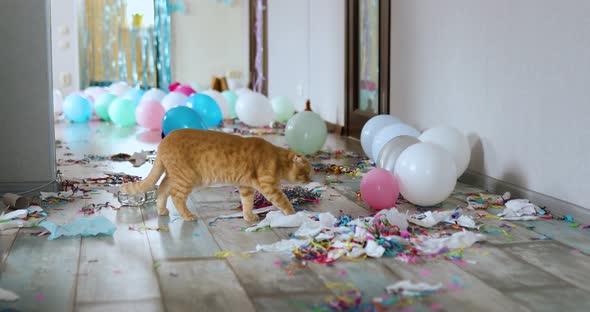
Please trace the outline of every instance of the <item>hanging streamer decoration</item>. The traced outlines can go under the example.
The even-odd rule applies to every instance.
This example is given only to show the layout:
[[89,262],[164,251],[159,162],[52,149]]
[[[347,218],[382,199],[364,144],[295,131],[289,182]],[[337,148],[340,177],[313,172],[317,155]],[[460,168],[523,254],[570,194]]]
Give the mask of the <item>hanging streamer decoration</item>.
[[263,11],[264,9],[262,0],[257,0],[256,7],[255,33],[256,39],[256,44],[255,67],[256,75],[255,82],[253,88],[255,92],[261,92],[264,79],[263,72],[262,64],[263,52],[263,40],[262,36],[263,22]]
[[170,38],[171,34],[170,25],[170,9],[168,0],[154,0],[155,18],[155,30],[156,34],[154,37],[154,42],[156,49],[156,63],[158,75],[158,87],[162,89],[166,90],[171,82],[170,53]]

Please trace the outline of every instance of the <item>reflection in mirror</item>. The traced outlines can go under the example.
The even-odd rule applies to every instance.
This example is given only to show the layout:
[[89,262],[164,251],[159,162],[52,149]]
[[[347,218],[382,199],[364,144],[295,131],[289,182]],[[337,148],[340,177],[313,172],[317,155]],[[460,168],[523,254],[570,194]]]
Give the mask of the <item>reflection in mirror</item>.
[[360,15],[359,16],[359,93],[358,110],[377,114],[379,105],[378,89],[379,81],[379,4],[377,0],[362,0],[358,2]]
[[248,59],[248,31],[244,24],[247,20],[246,0],[226,0],[222,1],[202,0],[178,0],[171,4],[166,0],[81,0],[79,9],[80,77],[81,90],[89,86],[108,86],[114,82],[121,81],[127,82],[131,86],[146,88],[158,87],[164,89],[175,81],[189,85],[198,91],[209,88],[215,77],[224,78],[228,88],[233,89],[247,85]]

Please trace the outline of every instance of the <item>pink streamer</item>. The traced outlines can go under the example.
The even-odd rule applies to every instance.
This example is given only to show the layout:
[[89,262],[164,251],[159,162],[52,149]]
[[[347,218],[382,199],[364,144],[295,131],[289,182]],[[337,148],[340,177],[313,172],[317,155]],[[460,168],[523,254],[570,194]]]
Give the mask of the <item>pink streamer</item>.
[[263,30],[263,11],[264,9],[262,0],[257,0],[256,11],[255,31],[256,39],[256,46],[255,67],[256,75],[255,82],[253,87],[254,91],[258,92],[262,92],[262,85],[265,78],[263,75],[262,61],[263,55],[262,28]]

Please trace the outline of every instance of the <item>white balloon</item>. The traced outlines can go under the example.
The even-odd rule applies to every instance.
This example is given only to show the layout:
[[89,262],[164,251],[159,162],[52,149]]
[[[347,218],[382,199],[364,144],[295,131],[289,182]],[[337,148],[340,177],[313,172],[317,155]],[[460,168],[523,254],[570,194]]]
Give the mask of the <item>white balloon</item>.
[[156,88],[153,88],[144,93],[144,95],[142,97],[140,102],[148,100],[155,100],[161,102],[166,95],[166,93],[165,92],[161,90]]
[[395,167],[394,174],[398,177],[400,184],[400,192],[404,198],[416,205],[425,206],[430,206],[435,205],[447,199],[454,189],[456,184],[456,169],[454,161],[450,153],[438,145],[423,142],[415,144],[404,150],[397,160]]
[[108,87],[108,91],[113,94],[119,97],[124,95],[126,91],[130,89],[130,87],[126,82],[120,81],[122,82],[117,82],[113,83]]
[[421,133],[419,131],[406,124],[400,122],[388,125],[378,130],[373,140],[371,153],[370,158],[376,161],[379,154],[384,145],[392,139],[398,136],[402,135],[406,135],[414,137],[418,137]]
[[55,114],[59,114],[63,112],[63,96],[61,92],[59,90],[55,89],[53,91],[53,104],[54,112]]
[[213,98],[220,108],[224,119],[228,119],[231,113],[231,109],[227,101],[223,95],[219,92],[215,90],[208,90],[204,91],[201,93],[209,96]]
[[239,96],[236,105],[235,110],[238,117],[241,121],[250,126],[259,127],[265,126],[274,120],[274,114],[271,103],[267,97],[259,93],[249,92],[250,93],[245,93]]
[[470,160],[471,153],[469,143],[465,135],[458,129],[451,127],[437,127],[426,130],[419,138],[422,142],[427,142],[439,145],[449,152],[453,156],[457,170],[456,177],[461,176],[467,168]]
[[185,95],[179,92],[171,92],[165,96],[162,100],[161,103],[165,110],[166,111],[167,111],[175,107],[182,106],[186,106],[186,104],[188,97]]
[[402,123],[399,119],[391,115],[379,115],[370,119],[363,127],[361,133],[361,143],[364,153],[372,159],[374,159],[379,155],[372,155],[372,146],[374,138],[378,131],[388,125],[396,123]]
[[250,93],[255,92],[251,90],[251,89],[243,87],[244,88],[240,88],[233,90],[236,94],[237,95],[239,96],[247,93]]

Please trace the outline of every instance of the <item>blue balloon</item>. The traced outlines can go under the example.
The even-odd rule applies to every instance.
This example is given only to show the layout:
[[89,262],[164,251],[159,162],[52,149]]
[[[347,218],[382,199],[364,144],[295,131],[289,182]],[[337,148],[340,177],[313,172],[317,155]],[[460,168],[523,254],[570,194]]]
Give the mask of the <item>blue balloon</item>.
[[88,121],[92,116],[92,105],[87,97],[79,94],[73,94],[66,97],[64,101],[63,106],[64,115],[71,121],[77,123],[83,123]]
[[185,106],[181,106],[170,109],[165,115],[162,122],[162,128],[164,136],[175,130],[188,128],[195,129],[207,130],[208,129],[206,124],[195,110],[192,109]]
[[205,122],[208,127],[216,127],[221,123],[223,119],[223,115],[221,110],[219,106],[215,100],[211,97],[201,93],[190,95],[190,97],[187,100],[187,107],[191,108],[197,112],[202,118]]
[[137,106],[141,100],[141,99],[145,92],[141,89],[136,88],[132,88],[128,90],[127,90],[122,97],[127,99],[131,101],[135,106]]

